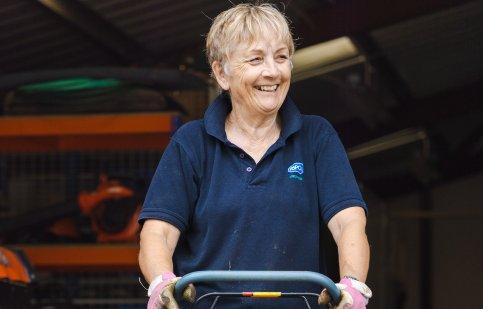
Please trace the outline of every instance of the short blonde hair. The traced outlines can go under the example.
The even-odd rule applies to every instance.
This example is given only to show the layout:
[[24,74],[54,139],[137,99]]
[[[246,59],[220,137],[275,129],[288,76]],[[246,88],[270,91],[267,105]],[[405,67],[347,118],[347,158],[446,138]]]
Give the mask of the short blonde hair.
[[215,61],[224,62],[234,47],[242,42],[246,42],[250,44],[262,38],[262,36],[269,34],[273,37],[274,33],[283,42],[286,44],[289,50],[289,55],[292,56],[294,52],[294,43],[287,19],[284,14],[272,5],[267,3],[257,5],[247,3],[240,4],[220,13],[214,20],[206,38],[206,54],[208,62],[210,65]]

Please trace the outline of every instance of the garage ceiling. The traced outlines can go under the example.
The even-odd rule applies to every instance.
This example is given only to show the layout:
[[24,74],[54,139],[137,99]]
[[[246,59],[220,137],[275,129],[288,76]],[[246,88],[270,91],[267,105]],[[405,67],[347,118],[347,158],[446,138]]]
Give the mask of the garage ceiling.
[[460,87],[476,81],[480,78],[483,70],[483,64],[481,60],[483,53],[482,37],[483,33],[483,1],[477,1],[432,14],[427,15],[380,29],[372,31],[370,34],[381,49],[383,54],[396,69],[398,73],[408,85],[413,97],[420,98],[436,94],[446,90]]
[[[445,0],[407,1],[363,0],[355,1],[322,0],[272,1],[285,11],[292,23],[298,48],[348,35],[367,59],[366,63],[352,66],[295,84],[290,90],[303,111],[323,115],[333,123],[348,147],[363,143],[386,134],[410,127],[422,127],[437,144],[435,152],[441,174],[455,175],[459,172],[447,168],[454,159],[467,167],[458,170],[474,171],[483,169],[482,133],[483,115],[482,75],[483,1]],[[208,69],[203,54],[203,41],[212,19],[221,11],[240,1],[222,0],[218,1],[198,0],[178,1],[154,0],[0,0],[0,75],[41,70],[106,66],[162,68],[184,68],[207,75]],[[472,153],[464,154],[468,148]]]
[[[189,58],[200,61],[199,56],[202,52],[204,35],[207,31],[212,19],[221,11],[240,1],[221,0],[217,1],[199,0],[178,1],[156,0],[106,0],[102,1],[90,0],[3,0],[0,9],[0,71],[4,73],[37,69],[105,65],[162,65],[175,66]],[[334,1],[308,0],[296,1],[272,1],[285,10],[293,24],[299,46],[305,46],[340,36],[366,32],[460,5],[466,1],[402,1],[396,4],[381,0],[363,1]],[[205,63],[194,63],[199,67],[203,67]]]

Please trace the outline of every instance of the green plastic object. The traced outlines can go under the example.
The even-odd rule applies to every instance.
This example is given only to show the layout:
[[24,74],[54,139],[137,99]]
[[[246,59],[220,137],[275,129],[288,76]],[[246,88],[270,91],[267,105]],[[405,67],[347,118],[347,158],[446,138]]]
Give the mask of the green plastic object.
[[102,79],[80,78],[71,78],[69,79],[64,79],[46,82],[32,84],[20,87],[19,86],[19,90],[26,92],[53,92],[70,91],[83,90],[105,88],[111,88],[120,86],[122,82],[116,79]]

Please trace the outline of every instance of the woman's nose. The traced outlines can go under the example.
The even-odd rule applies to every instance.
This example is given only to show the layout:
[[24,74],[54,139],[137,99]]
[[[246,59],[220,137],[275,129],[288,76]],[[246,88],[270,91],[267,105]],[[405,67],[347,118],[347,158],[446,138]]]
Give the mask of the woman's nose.
[[277,68],[277,64],[274,59],[266,59],[264,62],[264,67],[262,73],[263,76],[266,77],[277,77],[280,73],[280,71],[278,67]]

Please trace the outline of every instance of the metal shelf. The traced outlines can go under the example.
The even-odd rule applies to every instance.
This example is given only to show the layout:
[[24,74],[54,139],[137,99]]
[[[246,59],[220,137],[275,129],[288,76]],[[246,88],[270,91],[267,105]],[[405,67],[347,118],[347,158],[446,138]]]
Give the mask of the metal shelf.
[[169,140],[170,135],[174,132],[179,122],[179,116],[175,113],[134,113],[130,114],[105,114],[83,115],[41,116],[14,116],[0,117],[0,150],[12,152],[90,150],[106,149],[104,150],[121,149],[164,149]]
[[31,245],[19,244],[13,246],[22,250],[28,258],[30,262],[35,268],[40,270],[51,269],[59,270],[64,269],[93,269],[100,268],[104,269],[113,268],[119,268],[138,269],[138,258],[139,246],[136,244],[117,244],[107,245],[91,244]]

